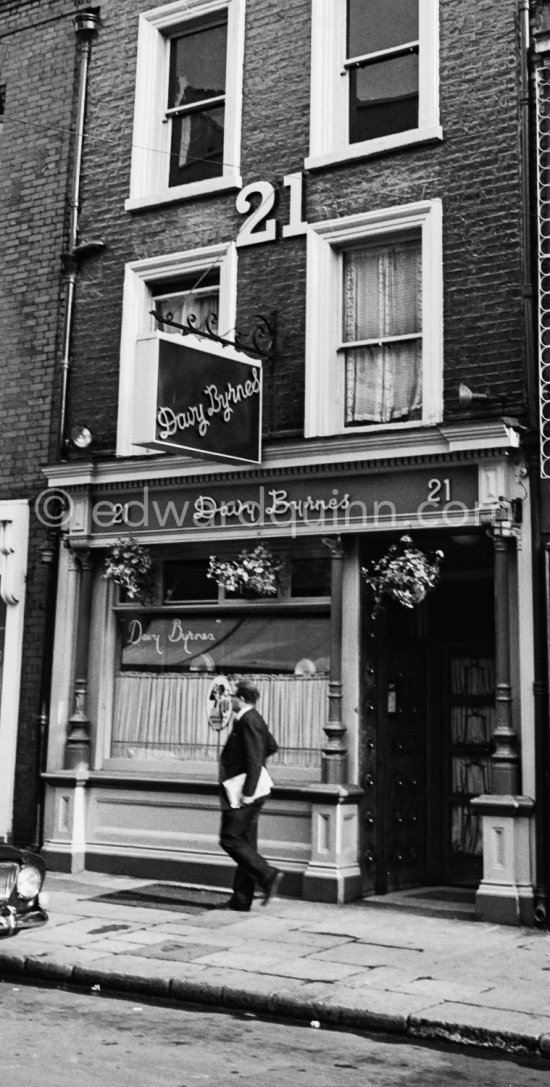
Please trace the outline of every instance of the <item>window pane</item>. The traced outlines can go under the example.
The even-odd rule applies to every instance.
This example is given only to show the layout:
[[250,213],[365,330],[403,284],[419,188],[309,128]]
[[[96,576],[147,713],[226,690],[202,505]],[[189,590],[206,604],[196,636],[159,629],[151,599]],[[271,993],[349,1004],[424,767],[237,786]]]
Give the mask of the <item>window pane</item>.
[[218,107],[214,109],[207,109],[180,116],[173,117],[170,162],[169,187],[223,175],[224,121],[225,107]]
[[348,343],[380,337],[394,336],[418,333],[421,327],[421,240],[415,238],[394,243],[351,250],[344,252],[343,327],[343,340]]
[[[152,285],[151,292],[155,309],[168,319],[185,325],[189,320],[199,330],[203,330],[212,317],[217,320],[219,309],[219,275],[217,271],[199,272],[191,276],[180,277]],[[163,326],[152,318],[152,328],[169,334],[180,335],[179,330],[167,324]]]
[[328,615],[231,617],[227,615],[151,614],[136,612],[131,616],[119,617],[121,668],[116,678],[111,754],[115,758],[150,760],[216,760],[219,756],[220,735],[208,724],[212,709],[210,696],[213,676],[222,672],[235,678],[246,673],[260,691],[259,708],[275,735],[281,748],[272,762],[292,766],[318,766],[322,739],[322,724],[326,718],[330,654],[330,619]]
[[190,560],[185,563],[171,562],[164,563],[164,603],[177,603],[182,601],[201,600],[218,600],[218,587],[215,580],[207,578],[207,572],[209,565],[209,559],[200,559],[196,560]]
[[276,615],[252,617],[177,615],[149,615],[144,613],[121,621],[122,641],[121,670],[171,671],[204,670],[233,673],[263,672],[294,673],[298,663],[305,658],[314,662],[317,671],[327,671],[330,651],[330,618],[322,616],[281,617]]
[[346,407],[346,425],[393,422],[420,419],[422,412],[422,390],[421,345],[419,341],[409,341],[402,343],[372,346],[345,351]]
[[418,127],[418,55],[411,54],[405,56],[386,60],[350,71],[350,142],[355,143]]
[[291,560],[291,596],[296,597],[330,596],[331,588],[331,565],[330,558],[311,557]]
[[[115,706],[111,744],[111,757],[150,761],[181,760],[218,761],[220,744],[224,742],[227,733],[220,733],[210,726],[212,707],[211,693],[212,673],[189,672],[165,674],[141,672],[125,672],[118,675],[115,682]],[[305,671],[296,675],[260,673],[249,675],[260,692],[258,707],[277,739],[279,750],[270,761],[270,765],[301,767],[319,767],[320,751],[323,741],[322,726],[327,714],[328,677],[325,672],[311,674]]]
[[[213,317],[218,318],[218,291],[207,290],[203,292],[199,291],[182,294],[176,294],[155,300],[155,309],[168,319],[184,325],[188,323],[198,330],[204,330]],[[165,325],[160,330],[169,334],[180,335],[179,330],[169,325]]]
[[185,105],[189,105],[225,94],[226,48],[227,26],[223,25],[209,28],[203,28],[172,40],[171,47],[168,108]]
[[418,40],[418,0],[348,0],[348,57],[356,57],[401,45],[406,42]]

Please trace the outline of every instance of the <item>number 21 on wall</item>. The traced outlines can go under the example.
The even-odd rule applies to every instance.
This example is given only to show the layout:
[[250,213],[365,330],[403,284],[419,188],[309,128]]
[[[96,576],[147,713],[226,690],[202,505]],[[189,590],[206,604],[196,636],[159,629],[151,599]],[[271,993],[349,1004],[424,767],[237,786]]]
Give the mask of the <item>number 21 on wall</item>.
[[428,486],[428,495],[427,502],[439,505],[443,498],[448,503],[451,499],[451,490],[450,479],[446,478],[442,479],[434,478],[429,481]]
[[[241,247],[275,241],[277,237],[277,220],[269,216],[275,204],[276,190],[269,181],[257,181],[251,183],[239,192],[236,202],[237,211],[241,214],[249,213],[236,239],[236,246]],[[286,175],[283,179],[283,185],[289,189],[289,221],[283,227],[282,234],[284,238],[305,234],[307,230],[307,224],[302,218],[303,178],[301,173]],[[251,196],[257,194],[260,198],[260,204],[251,211],[252,204]]]

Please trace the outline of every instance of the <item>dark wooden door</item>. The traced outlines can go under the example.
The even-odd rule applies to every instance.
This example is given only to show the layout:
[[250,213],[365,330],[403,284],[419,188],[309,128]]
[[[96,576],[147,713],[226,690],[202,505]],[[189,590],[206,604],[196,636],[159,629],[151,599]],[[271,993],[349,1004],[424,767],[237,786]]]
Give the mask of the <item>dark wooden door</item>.
[[427,879],[427,737],[426,650],[413,617],[398,615],[398,625],[390,614],[376,619],[375,628],[368,632],[364,665],[364,718],[361,783],[365,793],[363,825],[363,854],[366,891],[382,893],[401,888],[425,884]]

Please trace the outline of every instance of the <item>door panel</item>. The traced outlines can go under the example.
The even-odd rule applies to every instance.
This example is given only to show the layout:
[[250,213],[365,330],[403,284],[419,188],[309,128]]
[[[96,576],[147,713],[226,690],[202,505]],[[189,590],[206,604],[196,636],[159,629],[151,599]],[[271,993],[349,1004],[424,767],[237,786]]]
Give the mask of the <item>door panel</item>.
[[388,891],[426,882],[426,721],[425,656],[423,646],[389,643],[387,680],[385,684],[382,726],[386,733],[387,773],[384,802],[386,826],[386,881]]
[[426,882],[427,863],[426,772],[427,755],[426,674],[426,652],[413,623],[401,622],[405,636],[397,638],[390,616],[380,615],[368,640],[364,672],[364,720],[361,783],[365,793],[363,821],[363,856],[366,892],[382,893]]

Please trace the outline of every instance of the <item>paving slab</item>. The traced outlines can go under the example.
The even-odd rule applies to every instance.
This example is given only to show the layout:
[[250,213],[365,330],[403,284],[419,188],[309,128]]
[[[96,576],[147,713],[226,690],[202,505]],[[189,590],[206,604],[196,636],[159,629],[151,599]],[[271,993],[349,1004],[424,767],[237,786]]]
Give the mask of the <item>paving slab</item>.
[[203,966],[230,967],[252,973],[282,977],[334,981],[347,977],[356,972],[356,968],[346,965],[332,962],[320,963],[310,958],[289,958],[273,952],[270,947],[263,954],[248,958],[243,963],[243,955],[241,951],[236,953],[230,950],[207,956],[199,961]]
[[333,961],[352,964],[369,969],[379,966],[390,966],[395,963],[407,971],[412,970],[423,971],[423,951],[411,950],[366,944],[356,941],[351,941],[312,954],[318,961]]
[[189,962],[196,960],[202,960],[207,956],[215,954],[219,949],[211,944],[199,944],[190,940],[187,942],[170,940],[162,942],[152,947],[135,947],[129,952],[137,957],[152,959],[156,961]]

